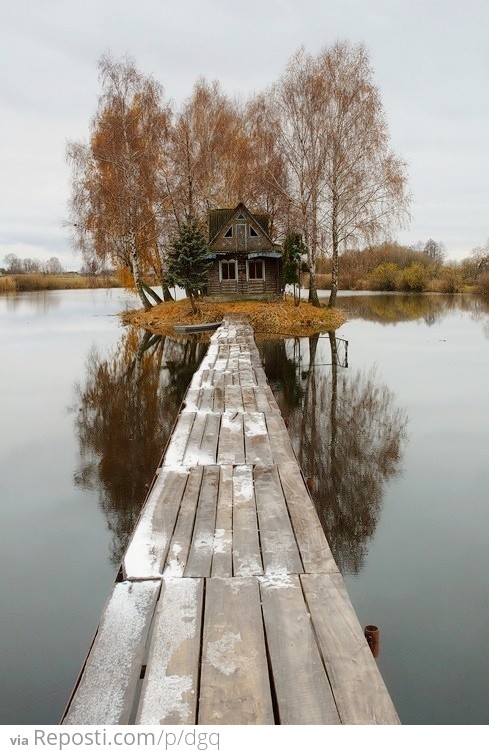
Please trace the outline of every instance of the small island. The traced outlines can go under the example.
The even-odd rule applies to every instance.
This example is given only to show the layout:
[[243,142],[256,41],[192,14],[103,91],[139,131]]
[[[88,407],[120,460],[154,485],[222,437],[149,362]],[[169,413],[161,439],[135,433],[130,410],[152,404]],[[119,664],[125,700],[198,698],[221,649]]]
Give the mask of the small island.
[[154,333],[175,336],[174,327],[180,325],[188,325],[220,322],[225,316],[236,315],[249,320],[257,338],[264,337],[269,338],[289,336],[309,336],[319,332],[335,330],[345,322],[346,317],[340,310],[323,307],[318,308],[306,302],[301,302],[300,306],[295,306],[291,298],[287,297],[283,300],[271,301],[245,300],[241,301],[219,302],[203,301],[199,302],[197,313],[193,313],[189,300],[169,301],[153,307],[149,311],[140,310],[124,312],[123,317],[124,323],[144,328]]

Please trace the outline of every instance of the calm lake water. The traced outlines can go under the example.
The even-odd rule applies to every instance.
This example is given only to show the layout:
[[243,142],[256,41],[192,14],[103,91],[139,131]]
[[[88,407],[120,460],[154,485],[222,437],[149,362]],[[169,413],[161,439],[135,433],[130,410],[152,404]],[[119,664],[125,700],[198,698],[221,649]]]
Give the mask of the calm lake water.
[[[381,295],[352,294],[339,299],[350,320],[335,335],[259,344],[265,367],[361,624],[375,623],[381,628],[380,668],[404,724],[486,724],[489,720],[489,590],[489,491],[489,304],[475,297]],[[114,580],[123,551],[191,377],[206,349],[199,342],[151,337],[122,328],[115,313],[138,303],[120,290],[76,290],[0,297],[0,559],[0,722],[12,724],[57,723],[66,704]]]

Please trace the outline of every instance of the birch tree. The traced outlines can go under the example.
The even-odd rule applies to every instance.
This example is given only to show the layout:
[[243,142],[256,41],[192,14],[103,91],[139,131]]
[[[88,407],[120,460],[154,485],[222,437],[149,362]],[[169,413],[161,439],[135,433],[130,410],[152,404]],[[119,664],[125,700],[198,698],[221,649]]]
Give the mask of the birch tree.
[[209,83],[201,77],[196,81],[192,94],[184,103],[175,120],[172,132],[171,166],[167,176],[167,189],[172,199],[172,206],[177,224],[205,215],[209,209],[236,204],[242,200],[246,202],[248,186],[247,174],[250,157],[250,144],[245,132],[241,106],[223,93],[218,82]]
[[97,110],[90,127],[89,143],[72,143],[68,145],[67,156],[72,168],[71,218],[76,246],[82,251],[85,262],[96,256],[103,261],[109,260],[118,269],[129,271],[143,306],[148,310],[152,304],[150,300],[162,301],[143,280],[143,274],[150,269],[162,271],[161,244],[162,224],[168,211],[168,199],[161,176],[167,158],[166,141],[169,132],[170,106],[163,104],[163,88],[151,77],[142,75],[128,57],[119,63],[104,55],[98,63],[102,88]]
[[332,286],[329,305],[335,306],[339,277],[339,250],[354,240],[362,239],[371,242],[388,234],[391,229],[407,219],[409,200],[406,190],[407,181],[405,163],[390,150],[388,129],[378,89],[373,82],[373,73],[365,46],[341,42],[323,50],[318,56],[312,56],[301,49],[293,56],[281,78],[267,95],[269,120],[287,167],[287,180],[282,189],[288,197],[294,218],[308,248],[308,262],[310,274],[309,301],[319,306],[316,284],[317,261],[320,255],[329,254],[332,259]]
[[332,281],[329,306],[335,305],[339,279],[339,250],[354,240],[363,240],[371,243],[377,239],[387,237],[393,227],[403,225],[408,216],[409,197],[407,193],[406,163],[390,150],[388,127],[378,88],[373,84],[373,72],[367,51],[363,45],[352,45],[347,42],[338,42],[320,54],[318,61],[327,94],[324,110],[324,133],[326,145],[326,162],[321,223],[325,236],[326,248],[332,258]]
[[269,128],[275,135],[276,143],[286,164],[287,176],[279,185],[276,176],[270,175],[272,181],[286,196],[290,205],[289,209],[308,249],[308,264],[310,273],[309,302],[319,306],[316,284],[316,268],[320,246],[320,201],[323,191],[326,156],[326,145],[323,122],[323,108],[328,96],[324,88],[325,82],[319,73],[317,61],[302,48],[291,59],[284,74],[267,95]]

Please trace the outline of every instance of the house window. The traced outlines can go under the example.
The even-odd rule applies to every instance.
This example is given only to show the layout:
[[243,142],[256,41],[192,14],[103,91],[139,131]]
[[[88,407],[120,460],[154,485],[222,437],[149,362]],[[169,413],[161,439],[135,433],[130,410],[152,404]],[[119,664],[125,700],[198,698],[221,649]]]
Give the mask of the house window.
[[224,235],[225,238],[232,238],[233,236],[233,226],[231,226],[226,232]]
[[249,232],[250,236],[253,237],[258,237],[258,234],[254,228],[250,225]]
[[236,280],[237,276],[237,265],[235,260],[221,260],[220,263],[220,281]]
[[263,260],[248,260],[248,280],[264,280],[264,264]]

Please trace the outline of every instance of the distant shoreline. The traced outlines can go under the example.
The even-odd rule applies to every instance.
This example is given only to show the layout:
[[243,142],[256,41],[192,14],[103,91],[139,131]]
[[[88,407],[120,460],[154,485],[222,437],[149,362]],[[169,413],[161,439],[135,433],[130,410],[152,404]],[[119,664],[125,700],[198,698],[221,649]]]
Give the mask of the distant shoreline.
[[32,274],[9,274],[0,276],[0,293],[10,293],[34,291],[103,288],[110,288],[123,287],[114,275],[91,276],[74,273],[50,274],[38,273]]

